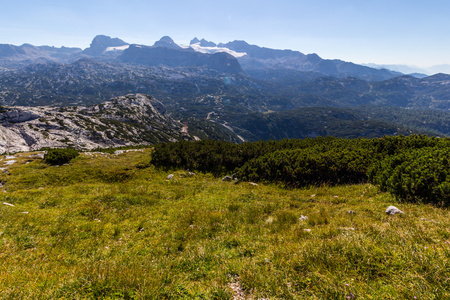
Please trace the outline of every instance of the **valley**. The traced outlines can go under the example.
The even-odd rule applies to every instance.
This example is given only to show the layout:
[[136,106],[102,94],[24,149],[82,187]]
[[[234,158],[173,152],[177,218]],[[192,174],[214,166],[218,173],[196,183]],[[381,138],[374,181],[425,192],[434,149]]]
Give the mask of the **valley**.
[[[18,139],[17,135],[25,136],[17,149],[31,150],[46,146],[76,146],[81,149],[132,144],[196,138],[201,139],[209,138],[237,142],[289,138],[300,138],[329,135],[343,137],[379,137],[385,135],[426,134],[449,137],[450,103],[450,75],[440,74],[423,78],[419,78],[353,64],[337,60],[324,60],[314,54],[306,55],[297,51],[269,49],[247,44],[243,41],[216,44],[205,40],[192,39],[190,47],[177,45],[170,37],[164,37],[152,46],[130,45],[122,40],[105,36],[96,36],[87,50],[26,45],[19,46],[3,45],[0,50],[0,103],[7,112],[20,105],[19,110],[31,114],[50,114],[55,110],[76,110],[80,107],[98,105],[120,96],[142,94],[159,100],[172,120],[161,126],[174,127],[164,134],[144,133],[143,128],[150,128],[142,119],[124,123],[118,117],[104,125],[104,129],[95,131],[104,137],[86,137],[91,134],[71,123],[62,127],[50,143],[40,131],[38,121],[5,123],[7,118],[1,120],[3,128],[13,131],[3,138],[4,145]],[[140,121],[144,122],[137,139],[128,133],[120,135],[118,127],[135,127]],[[189,137],[183,135],[181,128],[187,127]],[[55,118],[53,126],[59,126],[60,121]],[[83,142],[73,142],[85,138]]]

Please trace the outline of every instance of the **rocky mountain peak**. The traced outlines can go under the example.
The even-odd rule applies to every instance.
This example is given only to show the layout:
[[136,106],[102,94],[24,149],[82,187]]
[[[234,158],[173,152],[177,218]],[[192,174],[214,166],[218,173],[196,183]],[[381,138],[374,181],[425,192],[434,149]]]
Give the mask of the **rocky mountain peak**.
[[213,42],[209,41],[208,41],[203,38],[200,40],[196,37],[190,41],[190,45],[197,44],[198,44],[203,47],[217,47],[217,44]]
[[90,45],[90,47],[84,50],[83,53],[89,55],[96,56],[100,55],[109,47],[118,47],[128,45],[128,43],[127,43],[122,40],[118,38],[112,38],[108,36],[102,35],[97,35],[93,40]]
[[173,39],[168,36],[163,36],[159,41],[155,42],[153,46],[156,47],[163,47],[177,49],[183,49],[173,41]]
[[201,42],[200,41],[197,37],[195,37],[190,41],[190,45],[196,44]]

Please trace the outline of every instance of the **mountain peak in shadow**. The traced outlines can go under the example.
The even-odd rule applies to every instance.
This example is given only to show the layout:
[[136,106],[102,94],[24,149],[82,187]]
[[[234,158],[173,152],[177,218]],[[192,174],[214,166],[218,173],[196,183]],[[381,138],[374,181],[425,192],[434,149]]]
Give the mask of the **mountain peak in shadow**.
[[173,39],[168,36],[163,36],[160,40],[154,43],[153,47],[162,47],[176,49],[182,49],[179,45],[174,42]]
[[122,40],[118,38],[112,38],[108,36],[102,35],[97,35],[93,40],[90,45],[90,47],[85,49],[83,53],[88,55],[95,56],[101,55],[108,47],[118,47],[128,45],[128,43],[127,43]]

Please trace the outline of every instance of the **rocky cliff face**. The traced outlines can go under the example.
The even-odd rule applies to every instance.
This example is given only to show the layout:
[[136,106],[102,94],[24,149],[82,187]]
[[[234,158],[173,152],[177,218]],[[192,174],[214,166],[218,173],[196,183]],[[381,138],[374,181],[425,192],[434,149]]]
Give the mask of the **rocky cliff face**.
[[85,49],[83,52],[84,54],[94,56],[98,56],[102,54],[109,47],[118,47],[123,46],[129,44],[118,38],[112,38],[108,36],[102,35],[97,35],[93,40],[89,48]]
[[163,104],[147,95],[139,94],[132,94],[124,96],[117,97],[103,103],[86,107],[63,107],[59,108],[51,107],[0,107],[0,153],[35,150],[44,147],[65,147],[69,146],[81,149],[91,149],[99,147],[112,147],[137,144],[150,144],[165,141],[174,141],[182,139],[192,139],[189,135],[182,132],[182,124],[169,117]]

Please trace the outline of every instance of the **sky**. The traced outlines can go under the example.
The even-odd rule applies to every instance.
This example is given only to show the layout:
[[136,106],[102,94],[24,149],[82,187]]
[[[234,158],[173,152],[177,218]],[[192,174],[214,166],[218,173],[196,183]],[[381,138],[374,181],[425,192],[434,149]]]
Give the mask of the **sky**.
[[0,44],[20,45],[25,44],[75,47],[86,48],[95,36],[101,34],[120,38],[129,43],[151,45],[163,36],[169,35],[179,44],[188,44],[192,38],[197,37],[218,43],[240,40],[263,47],[296,50],[306,54],[315,53],[326,59],[340,59],[357,63],[404,64],[424,67],[441,64],[450,64],[450,0],[278,0],[274,1],[266,0],[157,0],[24,0],[18,1],[0,0]]

